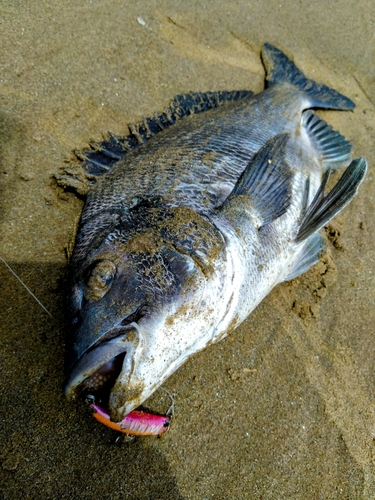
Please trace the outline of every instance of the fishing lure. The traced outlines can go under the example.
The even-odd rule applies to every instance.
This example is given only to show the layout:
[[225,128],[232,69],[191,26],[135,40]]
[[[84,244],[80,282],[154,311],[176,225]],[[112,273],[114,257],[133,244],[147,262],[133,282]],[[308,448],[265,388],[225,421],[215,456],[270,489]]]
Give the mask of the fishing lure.
[[116,431],[136,436],[160,436],[166,432],[169,428],[171,420],[170,416],[162,416],[148,413],[136,410],[131,412],[119,423],[112,422],[108,414],[96,404],[91,404],[90,407],[93,411],[93,415],[99,422]]

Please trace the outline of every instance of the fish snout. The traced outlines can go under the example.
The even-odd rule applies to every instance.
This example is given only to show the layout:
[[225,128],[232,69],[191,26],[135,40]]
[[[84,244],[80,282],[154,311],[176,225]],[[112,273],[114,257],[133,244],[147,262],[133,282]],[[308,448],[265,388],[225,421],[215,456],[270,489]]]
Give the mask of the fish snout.
[[129,379],[133,370],[136,353],[142,350],[142,338],[137,323],[131,323],[125,327],[115,329],[116,335],[112,337],[108,335],[109,340],[106,340],[96,345],[83,354],[69,372],[65,385],[65,394],[68,399],[75,399],[80,396],[94,395],[99,393],[107,399],[113,385],[120,374],[125,381]]

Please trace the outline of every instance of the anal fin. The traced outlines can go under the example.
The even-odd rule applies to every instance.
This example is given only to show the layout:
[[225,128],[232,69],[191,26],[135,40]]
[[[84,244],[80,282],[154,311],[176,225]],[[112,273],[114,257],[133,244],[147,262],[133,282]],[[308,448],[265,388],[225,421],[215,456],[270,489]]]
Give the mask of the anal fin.
[[317,233],[315,233],[307,239],[307,240],[301,247],[296,254],[294,263],[285,276],[281,281],[288,281],[293,279],[301,275],[306,272],[314,265],[319,261],[320,257],[324,252],[326,250],[326,246],[321,236]]
[[362,157],[352,161],[343,174],[340,179],[327,195],[324,194],[325,189],[328,182],[331,171],[329,168],[324,175],[320,186],[311,204],[302,219],[301,224],[296,239],[297,242],[303,241],[316,232],[337,214],[346,206],[347,206],[357,193],[358,189],[366,174],[367,168],[367,164],[365,159]]

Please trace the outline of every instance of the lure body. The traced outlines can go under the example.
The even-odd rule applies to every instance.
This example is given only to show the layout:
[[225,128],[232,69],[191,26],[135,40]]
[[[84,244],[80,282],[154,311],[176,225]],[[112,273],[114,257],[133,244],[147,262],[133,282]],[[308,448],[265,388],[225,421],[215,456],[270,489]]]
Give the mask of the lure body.
[[134,410],[124,417],[122,421],[118,423],[112,422],[109,415],[101,408],[97,405],[93,404],[89,406],[93,411],[93,416],[100,422],[113,430],[124,433],[136,436],[160,436],[169,430],[170,422],[170,418],[166,416],[161,416]]

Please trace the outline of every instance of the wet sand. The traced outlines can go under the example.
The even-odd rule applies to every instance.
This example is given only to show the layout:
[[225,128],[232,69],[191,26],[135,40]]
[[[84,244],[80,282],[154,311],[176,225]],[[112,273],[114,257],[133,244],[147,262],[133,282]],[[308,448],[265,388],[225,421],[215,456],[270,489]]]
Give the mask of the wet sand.
[[[54,316],[51,320],[0,261],[1,404],[0,449],[0,499],[94,498],[115,499],[369,499],[375,498],[375,383],[374,207],[375,115],[375,15],[370,0],[327,2],[293,1],[245,2],[114,1],[43,2],[34,0],[26,2],[4,1],[1,6],[0,69],[0,253]],[[85,408],[67,403],[62,392],[64,345],[62,302],[67,261],[65,247],[70,244],[83,202],[58,188],[51,177],[72,157],[72,149],[85,147],[91,139],[99,140],[109,130],[123,136],[129,123],[163,109],[175,95],[190,91],[245,89],[261,91],[265,74],[258,54],[265,40],[286,51],[309,77],[327,84],[351,97],[358,106],[354,112],[323,111],[320,115],[354,143],[354,156],[365,155],[371,168],[357,198],[328,226],[329,250],[321,262],[301,278],[277,287],[233,335],[194,357],[164,384],[175,397],[176,416],[171,429],[162,439],[142,438],[130,443],[94,421]],[[148,405],[162,412],[169,404],[160,391]]]

